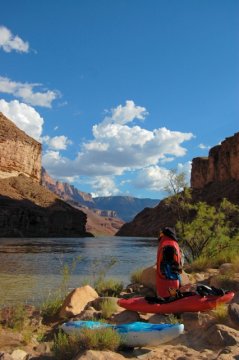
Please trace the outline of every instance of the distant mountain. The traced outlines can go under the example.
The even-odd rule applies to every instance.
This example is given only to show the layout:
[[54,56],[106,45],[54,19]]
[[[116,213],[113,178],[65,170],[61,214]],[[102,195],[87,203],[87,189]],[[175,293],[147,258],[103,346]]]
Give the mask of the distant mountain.
[[132,220],[137,214],[145,208],[148,207],[152,208],[156,206],[160,201],[159,199],[139,198],[132,197],[128,196],[112,196],[110,197],[97,197],[93,198],[95,204],[97,208],[104,210],[110,209],[115,211],[121,219],[127,222]]
[[159,203],[160,199],[150,199],[146,198],[142,199],[129,196],[122,196],[100,197],[95,197],[94,199],[90,193],[83,192],[78,189],[74,186],[68,183],[55,180],[51,178],[44,168],[42,168],[42,178],[41,183],[50,190],[69,203],[78,207],[84,207],[89,209],[100,216],[114,218],[119,218],[123,220],[122,225],[124,221],[130,221],[134,218],[136,214],[143,210],[146,207],[154,207]]

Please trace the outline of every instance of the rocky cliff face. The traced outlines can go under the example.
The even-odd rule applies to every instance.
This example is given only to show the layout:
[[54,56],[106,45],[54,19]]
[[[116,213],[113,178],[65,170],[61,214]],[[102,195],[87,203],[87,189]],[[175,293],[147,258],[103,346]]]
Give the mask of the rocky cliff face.
[[232,136],[227,138],[219,145],[212,148],[209,152],[209,156],[205,158],[200,158],[200,157],[193,159],[192,165],[191,180],[191,187],[194,189],[202,189],[208,184],[214,182],[223,182],[233,180],[239,181],[239,132]]
[[116,212],[112,210],[103,210],[94,208],[95,204],[91,194],[82,192],[76,188],[72,185],[55,180],[50,176],[44,168],[42,170],[42,179],[41,181],[42,185],[57,195],[75,208],[80,210],[84,212],[87,216],[86,231],[90,232],[96,236],[113,236],[120,228],[125,222],[118,218]]
[[92,197],[90,193],[82,192],[73,186],[68,183],[55,180],[50,176],[49,175],[43,167],[42,169],[41,180],[41,184],[53,192],[66,201],[73,201],[81,203],[82,205],[89,206],[93,206],[94,202]]
[[[214,147],[210,150],[208,158],[197,158],[193,159],[191,178],[192,198],[192,202],[204,201],[211,205],[217,206],[224,198],[235,204],[239,205],[239,132],[233,136],[225,139],[222,144]],[[174,227],[177,221],[177,216],[171,207],[163,200],[154,208],[146,208],[135,217],[131,222],[124,224],[116,235],[121,236],[148,236],[156,237],[162,227],[167,226]],[[239,223],[239,219],[235,219],[235,223]]]
[[22,131],[12,122],[8,119],[0,112],[0,178],[6,178],[23,174],[28,177],[32,178],[39,182],[41,177],[41,144],[36,141],[27,135]]
[[60,199],[54,194],[40,185],[32,179],[23,175],[16,177],[0,179],[0,237],[49,237],[64,236],[71,237],[90,236],[91,234],[87,233],[85,228],[86,220],[86,214],[72,207]]
[[0,112],[0,237],[35,237],[74,236],[78,237],[83,236],[92,236],[86,230],[86,214],[64,202],[59,197],[40,185],[41,175],[41,144],[36,141],[27,135],[16,126]]

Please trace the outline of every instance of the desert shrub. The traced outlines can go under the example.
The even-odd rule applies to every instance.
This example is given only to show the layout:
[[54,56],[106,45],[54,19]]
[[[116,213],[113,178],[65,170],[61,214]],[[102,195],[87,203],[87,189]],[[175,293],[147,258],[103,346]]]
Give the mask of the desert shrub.
[[213,316],[214,316],[218,323],[226,323],[228,319],[228,308],[226,304],[218,304],[216,308],[213,310],[212,311]]
[[114,279],[110,279],[100,278],[95,281],[94,286],[95,289],[100,296],[113,296],[117,297],[119,295],[123,288],[123,283],[120,281]]
[[79,337],[79,341],[80,347],[85,349],[104,350],[109,350],[114,351],[118,349],[121,343],[121,339],[119,334],[114,329],[110,328],[102,328],[98,329],[83,329],[80,334]]
[[40,307],[41,314],[43,317],[44,318],[50,318],[55,317],[58,313],[63,302],[64,298],[60,293],[53,295],[49,296],[46,300],[44,300]]
[[132,272],[131,276],[130,274],[130,279],[131,283],[134,283],[141,284],[141,280],[142,276],[143,268],[139,268]]
[[1,316],[1,323],[6,327],[12,328],[12,329],[20,331],[22,330],[27,319],[27,311],[25,306],[21,304],[17,305],[13,306],[15,307],[8,307],[1,309],[1,313],[0,318]]
[[100,303],[101,316],[103,319],[107,319],[111,317],[117,310],[117,306],[114,300],[112,299],[105,299]]
[[78,337],[74,335],[70,336],[63,332],[64,331],[60,331],[54,336],[54,340],[52,350],[54,354],[56,359],[61,360],[70,360],[77,354],[80,349],[79,340],[78,342]]
[[169,314],[167,317],[167,319],[168,323],[172,324],[176,324],[180,323],[180,320],[177,318],[178,317],[173,314]]
[[87,350],[91,349],[96,350],[109,350],[114,351],[118,349],[121,343],[121,339],[119,334],[111,328],[89,329],[84,328],[79,334],[68,335],[61,331],[54,337],[54,342],[52,350],[57,360],[70,360],[81,350]]

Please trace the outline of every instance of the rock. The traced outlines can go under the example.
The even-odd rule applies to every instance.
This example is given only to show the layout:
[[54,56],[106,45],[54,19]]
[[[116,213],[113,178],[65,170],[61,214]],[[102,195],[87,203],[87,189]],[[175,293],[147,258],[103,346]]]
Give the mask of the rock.
[[91,309],[86,309],[84,310],[77,316],[70,320],[73,320],[71,321],[78,320],[91,320],[100,319],[101,313],[101,311],[97,311],[93,308],[89,308]]
[[101,306],[103,302],[108,300],[116,305],[115,306],[117,312],[122,311],[123,308],[121,307],[117,304],[118,298],[114,297],[98,297],[98,298],[92,301],[89,305],[91,306],[98,311],[102,310],[101,309]]
[[210,327],[209,327],[205,333],[205,339],[207,343],[215,347],[220,348],[227,346],[230,346],[239,345],[239,332],[236,330],[225,325],[219,324],[215,324]]
[[23,336],[19,333],[14,332],[3,329],[1,329],[0,338],[0,350],[9,352],[7,351],[20,347],[23,343]]
[[232,269],[233,264],[231,263],[226,263],[222,264],[219,268],[219,270],[220,274],[224,275],[228,273],[230,273],[230,272]]
[[143,270],[142,273],[141,277],[141,281],[144,286],[149,288],[155,291],[156,293],[156,265],[154,265],[149,267],[148,267]]
[[232,300],[231,299],[231,303],[238,303],[239,305],[239,291],[237,292],[235,292],[235,294]]
[[28,354],[24,351],[20,349],[17,349],[13,351],[11,355],[12,359],[15,360],[27,360],[28,356]]
[[0,352],[0,360],[13,360],[13,359],[9,353],[4,352]]
[[8,119],[0,112],[0,151],[1,155],[0,160],[0,178],[5,178],[17,176],[20,174],[23,174],[33,179],[39,183],[41,176],[41,144],[29,136],[23,131],[18,128],[12,121]]
[[202,189],[208,184],[216,181],[219,182],[227,181],[231,179],[239,180],[239,132],[232,136],[225,139],[221,144],[214,147],[210,149],[208,157],[200,157],[194,158],[192,162],[191,181],[191,187],[197,189]]
[[215,360],[231,360],[233,359],[238,360],[239,356],[239,350],[237,345],[234,346],[229,347],[227,347],[221,350],[217,356]]
[[239,304],[235,303],[231,303],[233,304],[229,304],[228,309],[228,313],[232,322],[236,325],[239,326]]
[[239,291],[239,273],[235,273],[233,276],[229,277],[221,275],[217,276],[213,276],[211,277],[209,282],[209,286],[213,286],[218,288],[222,288],[226,290],[230,290],[235,292]]
[[97,293],[91,286],[87,285],[82,287],[74,289],[71,293],[68,294],[68,295],[64,301],[60,311],[59,316],[62,318],[67,318],[80,314],[84,309],[87,304],[92,301],[99,297]]
[[[154,265],[144,269],[142,272],[141,279],[142,284],[147,288],[152,289],[155,293],[156,291],[156,265]],[[191,282],[190,281],[188,274],[184,271],[182,271],[181,278],[181,285],[183,286]]]
[[202,329],[202,328],[206,328],[213,323],[215,323],[215,320],[213,316],[208,313],[203,313],[197,312],[193,313],[189,312],[186,312],[181,315],[181,320],[185,327],[186,332],[187,331],[191,330],[195,330],[195,328]]
[[123,360],[126,358],[120,354],[110,351],[101,351],[89,350],[85,352],[85,353],[77,355],[73,360]]
[[150,315],[148,318],[148,322],[153,324],[168,323],[168,317],[166,315],[160,314],[153,314],[155,315]]
[[125,310],[121,312],[114,315],[113,315],[111,319],[113,323],[120,324],[133,322],[138,321],[140,321],[140,317],[138,313],[133,311],[127,310]]

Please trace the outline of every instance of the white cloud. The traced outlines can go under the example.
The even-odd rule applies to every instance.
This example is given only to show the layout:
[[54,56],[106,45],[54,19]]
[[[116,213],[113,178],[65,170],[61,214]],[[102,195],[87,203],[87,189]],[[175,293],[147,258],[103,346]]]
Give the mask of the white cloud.
[[110,196],[115,195],[119,193],[119,189],[117,188],[113,179],[114,178],[108,177],[102,177],[98,176],[91,180],[90,183],[93,189],[93,193],[92,195],[93,197],[102,196]]
[[[165,188],[168,184],[169,177],[170,173],[170,169],[162,168],[164,167],[154,166],[150,166],[139,171],[136,178],[131,183],[138,188],[140,188],[159,192],[164,191]],[[190,183],[191,167],[191,162],[189,161],[185,163],[178,163],[177,168],[177,173],[185,173],[185,179],[188,183],[189,184]]]
[[24,42],[19,36],[15,35],[13,35],[9,29],[3,26],[0,26],[0,48],[1,48],[6,52],[10,52],[15,50],[15,51],[19,52],[23,52],[27,53],[29,50],[29,46],[28,42]]
[[45,136],[42,138],[42,142],[48,145],[49,148],[55,150],[66,150],[68,145],[72,144],[72,141],[67,138],[66,136],[62,135],[61,136],[57,136],[53,137]]
[[0,99],[0,110],[4,115],[15,123],[19,128],[38,141],[39,141],[42,133],[44,120],[34,108],[28,105],[21,103],[17,100],[14,100],[7,103],[4,99]]
[[200,147],[198,148],[205,150],[203,149],[208,149],[206,150],[210,149],[210,146],[205,145],[201,143],[200,143],[198,147]]
[[41,84],[33,83],[26,83],[16,82],[12,81],[6,77],[0,77],[0,92],[13,95],[14,96],[21,99],[27,103],[34,106],[39,106],[46,107],[50,108],[52,106],[52,102],[59,97],[60,97],[60,93],[57,91],[47,90],[42,92],[38,91],[34,92],[34,88],[41,86]]
[[[163,180],[166,170],[160,168],[160,164],[173,160],[177,157],[181,157],[185,155],[187,151],[181,144],[193,138],[193,133],[184,133],[177,131],[172,131],[164,127],[155,129],[151,131],[131,123],[136,119],[143,120],[147,113],[146,109],[135,105],[133,101],[126,101],[125,107],[121,105],[107,113],[106,117],[99,123],[94,125],[92,129],[93,139],[82,144],[81,150],[73,161],[61,156],[60,153],[54,154],[48,151],[43,157],[43,164],[55,177],[67,175],[70,176],[97,176],[101,178],[116,176],[121,175],[128,171],[135,171],[145,169],[149,179],[148,186],[154,188],[158,187],[159,181]],[[140,186],[140,179],[138,179],[138,186]]]
[[150,166],[139,171],[135,180],[132,181],[132,184],[138,188],[146,189],[159,192],[164,190],[165,186],[168,184],[168,180],[169,170],[156,165],[154,166]]

